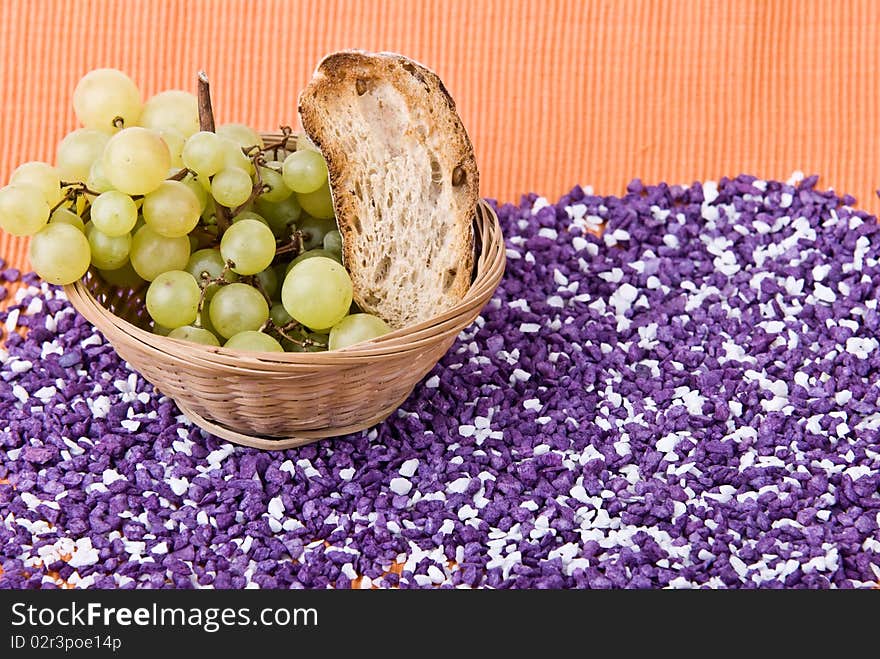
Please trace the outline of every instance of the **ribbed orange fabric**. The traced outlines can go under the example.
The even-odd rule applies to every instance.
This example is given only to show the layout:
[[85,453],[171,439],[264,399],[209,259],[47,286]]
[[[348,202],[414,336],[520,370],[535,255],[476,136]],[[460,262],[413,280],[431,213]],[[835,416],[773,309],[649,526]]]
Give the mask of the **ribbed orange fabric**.
[[[218,121],[240,120],[265,129],[296,121],[296,96],[323,53],[346,47],[400,51],[425,63],[441,74],[456,100],[477,149],[484,195],[508,201],[532,189],[553,197],[576,183],[589,184],[601,193],[619,193],[631,177],[679,182],[745,172],[785,178],[795,169],[821,174],[823,183],[855,194],[867,209],[880,209],[872,190],[879,185],[878,72],[880,57],[880,4],[871,0],[670,0],[666,1],[498,0],[126,0],[0,0],[0,181],[22,160],[53,159],[56,142],[75,125],[69,98],[79,76],[95,66],[115,66],[128,72],[147,94],[171,87],[194,88],[195,71],[204,67],[212,77]],[[0,236],[0,257],[24,266],[22,243]]]

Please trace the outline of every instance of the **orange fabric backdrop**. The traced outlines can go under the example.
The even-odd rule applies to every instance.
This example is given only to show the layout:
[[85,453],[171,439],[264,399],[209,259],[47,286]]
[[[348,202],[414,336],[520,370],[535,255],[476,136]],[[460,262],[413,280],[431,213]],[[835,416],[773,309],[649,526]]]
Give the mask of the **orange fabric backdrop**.
[[[553,197],[576,183],[591,184],[600,193],[619,193],[631,177],[682,182],[745,171],[768,177],[786,177],[795,169],[822,174],[822,183],[853,193],[871,211],[880,208],[872,190],[880,184],[876,163],[880,138],[876,106],[880,49],[880,3],[872,1],[698,0],[639,1],[515,0],[0,0],[0,181],[25,159],[53,159],[56,142],[75,125],[69,98],[78,77],[95,66],[115,66],[128,72],[147,94],[170,87],[194,88],[195,71],[204,67],[212,77],[218,121],[240,120],[264,129],[296,121],[296,96],[322,54],[343,47],[394,50],[421,60],[441,74],[456,100],[477,149],[485,195],[508,201],[532,189]],[[0,257],[24,266],[22,243],[0,236]]]

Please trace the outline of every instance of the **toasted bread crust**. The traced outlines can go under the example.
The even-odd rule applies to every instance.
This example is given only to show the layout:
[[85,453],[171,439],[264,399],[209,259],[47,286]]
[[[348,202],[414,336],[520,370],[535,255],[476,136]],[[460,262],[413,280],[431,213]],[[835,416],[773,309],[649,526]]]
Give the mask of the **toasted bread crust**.
[[[473,264],[473,237],[472,222],[479,195],[479,176],[473,148],[456,110],[455,104],[439,77],[428,69],[400,55],[341,51],[327,56],[320,63],[311,82],[300,95],[299,110],[304,130],[326,158],[338,225],[343,238],[343,260],[352,277],[355,301],[363,310],[374,313],[396,328],[428,319],[459,301],[469,289]],[[430,156],[430,169],[423,161]],[[353,145],[351,135],[359,136]]]

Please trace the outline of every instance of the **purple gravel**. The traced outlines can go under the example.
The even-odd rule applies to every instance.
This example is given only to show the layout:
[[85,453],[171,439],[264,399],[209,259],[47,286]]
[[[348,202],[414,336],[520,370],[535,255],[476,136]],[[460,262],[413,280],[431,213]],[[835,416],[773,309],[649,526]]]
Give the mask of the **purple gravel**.
[[[880,450],[877,226],[873,217],[852,209],[853,199],[815,190],[815,177],[790,185],[744,177],[688,187],[630,185],[624,198],[591,196],[577,187],[554,206],[533,195],[499,210],[508,245],[508,272],[491,304],[391,420],[368,432],[279,454],[232,447],[187,424],[176,408],[124,364],[51,287],[31,288],[17,306],[29,338],[10,337],[0,373],[0,477],[16,486],[0,485],[0,587],[54,587],[51,570],[79,587],[347,587],[358,574],[381,586],[609,587],[867,587],[880,578]],[[597,240],[584,229],[607,221],[605,237]],[[383,576],[394,562],[404,563],[402,574]]]

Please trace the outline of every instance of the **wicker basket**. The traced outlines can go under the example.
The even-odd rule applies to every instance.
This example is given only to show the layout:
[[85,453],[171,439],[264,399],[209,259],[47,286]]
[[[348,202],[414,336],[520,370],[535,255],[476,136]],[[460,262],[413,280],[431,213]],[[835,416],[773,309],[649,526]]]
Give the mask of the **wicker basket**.
[[[497,218],[491,207],[481,200],[474,221],[477,254],[473,282],[465,297],[454,307],[429,320],[342,350],[310,353],[244,353],[162,337],[149,331],[143,300],[144,291],[119,290],[90,275],[64,289],[72,305],[105,335],[116,351],[160,391],[175,401],[182,412],[195,424],[229,441],[263,449],[283,449],[365,429],[385,419],[407,398],[419,380],[439,361],[463,329],[472,323],[495,291],[505,268],[505,248]],[[280,135],[266,134],[267,146],[279,142]]]

